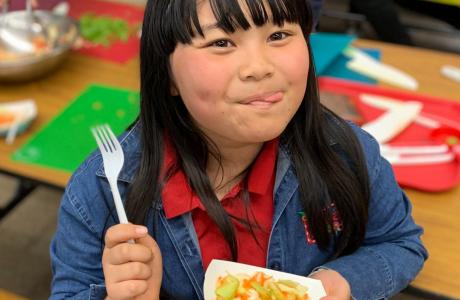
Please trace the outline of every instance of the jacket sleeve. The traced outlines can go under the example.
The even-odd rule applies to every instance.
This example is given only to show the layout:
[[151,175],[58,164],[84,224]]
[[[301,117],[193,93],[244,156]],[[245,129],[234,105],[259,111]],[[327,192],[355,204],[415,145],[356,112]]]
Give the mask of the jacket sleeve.
[[[106,295],[101,260],[103,247],[102,240],[102,232],[92,221],[91,212],[83,199],[94,200],[90,195],[89,189],[85,189],[79,181],[75,177],[67,188],[62,199],[58,219],[57,230],[50,245],[50,254],[53,274],[50,299],[62,299],[66,298],[79,299],[104,299]],[[77,194],[73,193],[72,186],[78,186],[75,190],[82,191]],[[95,203],[94,207],[100,206]]]
[[380,156],[379,147],[376,141],[370,135],[358,129],[357,134],[363,146],[368,166],[371,195],[369,206],[369,217],[364,244],[353,254],[341,257],[327,263],[323,267],[335,270],[345,277],[350,284],[353,297],[359,300],[387,299],[407,286],[415,277],[422,267],[428,255],[420,239],[423,229],[415,224],[411,216],[411,205],[408,199],[395,180],[391,165],[385,159]]

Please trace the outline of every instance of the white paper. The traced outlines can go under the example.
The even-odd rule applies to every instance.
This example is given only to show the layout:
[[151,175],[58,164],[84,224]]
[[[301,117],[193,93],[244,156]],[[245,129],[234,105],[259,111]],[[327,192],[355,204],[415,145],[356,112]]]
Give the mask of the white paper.
[[13,122],[9,123],[0,124],[0,136],[4,135],[13,127],[19,127],[24,125],[28,123],[34,119],[37,115],[37,108],[34,100],[24,100],[5,103],[0,103],[0,113],[5,112],[3,113],[13,114],[15,117]]
[[251,276],[257,272],[262,272],[273,277],[276,280],[284,279],[296,282],[308,288],[309,300],[318,300],[327,295],[320,280],[318,280],[302,276],[292,274],[244,264],[214,259],[209,265],[205,274],[205,278],[203,290],[204,290],[204,300],[216,300],[215,292],[217,279],[221,276],[225,276],[228,272],[233,275],[240,274],[247,274]]

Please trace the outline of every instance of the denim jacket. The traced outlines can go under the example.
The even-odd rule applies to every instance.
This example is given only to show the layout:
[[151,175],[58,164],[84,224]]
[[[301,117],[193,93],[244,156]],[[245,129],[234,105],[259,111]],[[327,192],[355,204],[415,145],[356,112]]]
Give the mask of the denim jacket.
[[[390,164],[380,156],[377,142],[369,135],[357,127],[352,126],[365,152],[371,190],[368,224],[364,242],[360,248],[351,254],[330,260],[332,251],[321,251],[316,244],[307,242],[305,229],[299,213],[303,210],[299,200],[298,183],[287,153],[281,145],[278,156],[274,194],[274,212],[266,264],[268,268],[305,276],[319,267],[336,270],[350,283],[353,298],[366,300],[387,299],[407,286],[420,270],[428,254],[420,240],[422,229],[413,222],[410,203],[396,182]],[[50,247],[53,274],[51,299],[103,299],[106,295],[101,261],[105,231],[116,222],[110,188],[103,171],[102,157],[99,152],[94,152],[73,175],[65,191],[60,208],[57,230]],[[177,299],[203,299],[204,272],[201,259],[199,245],[190,212],[171,219],[166,218],[161,204],[150,209],[147,227],[161,249],[163,260],[163,289]],[[125,155],[125,164],[119,178],[119,186],[122,198],[139,165],[140,157],[140,130],[137,124],[120,138]],[[158,216],[154,221],[153,210],[158,210]]]

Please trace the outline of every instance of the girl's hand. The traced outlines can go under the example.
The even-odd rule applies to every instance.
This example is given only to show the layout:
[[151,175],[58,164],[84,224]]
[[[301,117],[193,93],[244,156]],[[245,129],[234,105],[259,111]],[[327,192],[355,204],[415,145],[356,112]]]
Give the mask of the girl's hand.
[[[159,299],[162,276],[162,259],[160,250],[156,242],[148,233],[146,227],[130,224],[118,224],[108,229],[105,238],[105,247],[103,253],[102,262],[108,299],[116,300],[121,299]],[[135,240],[135,245],[127,242],[131,239]]]
[[310,277],[316,279],[321,280],[326,292],[327,296],[320,299],[322,300],[351,300],[351,291],[350,286],[346,279],[337,272],[333,270],[324,269],[317,272],[311,275]]

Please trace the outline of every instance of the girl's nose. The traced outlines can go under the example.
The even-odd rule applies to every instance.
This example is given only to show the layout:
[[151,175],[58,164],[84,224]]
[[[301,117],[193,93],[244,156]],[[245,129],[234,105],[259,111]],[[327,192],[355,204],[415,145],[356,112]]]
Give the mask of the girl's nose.
[[240,79],[243,81],[256,81],[271,77],[274,73],[274,67],[265,54],[260,52],[257,52],[252,55],[249,53],[245,53],[244,57],[241,62],[239,72]]

